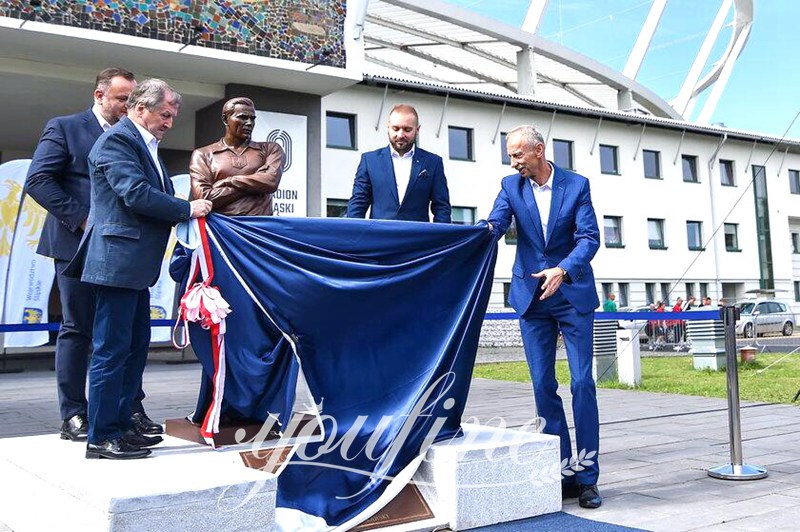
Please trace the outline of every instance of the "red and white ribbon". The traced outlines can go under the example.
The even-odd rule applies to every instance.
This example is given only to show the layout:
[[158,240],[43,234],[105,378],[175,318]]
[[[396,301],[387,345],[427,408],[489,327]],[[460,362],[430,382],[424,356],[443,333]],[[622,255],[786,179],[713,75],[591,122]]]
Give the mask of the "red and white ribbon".
[[[174,330],[173,334],[173,344],[178,348],[184,348],[189,344],[188,331],[188,322],[195,322],[211,332],[211,343],[214,368],[212,401],[207,411],[200,430],[203,437],[209,445],[214,445],[213,435],[219,432],[219,425],[224,388],[226,367],[224,337],[226,330],[226,317],[231,311],[230,306],[222,296],[218,288],[211,285],[214,274],[205,222],[205,218],[199,218],[192,221],[193,228],[200,234],[200,245],[192,251],[191,264],[187,289],[180,302],[178,322],[183,321],[184,327],[181,345],[174,341]],[[204,281],[196,282],[198,273],[202,273]]]

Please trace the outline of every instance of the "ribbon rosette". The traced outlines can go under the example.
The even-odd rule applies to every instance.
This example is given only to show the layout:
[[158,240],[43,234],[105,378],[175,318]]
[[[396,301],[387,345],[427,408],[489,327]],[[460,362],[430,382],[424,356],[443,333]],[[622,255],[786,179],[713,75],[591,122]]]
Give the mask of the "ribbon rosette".
[[182,296],[180,304],[180,318],[185,322],[196,322],[205,329],[209,329],[214,325],[222,323],[231,311],[230,306],[227,301],[223,298],[217,287],[207,285],[203,283],[196,283]]

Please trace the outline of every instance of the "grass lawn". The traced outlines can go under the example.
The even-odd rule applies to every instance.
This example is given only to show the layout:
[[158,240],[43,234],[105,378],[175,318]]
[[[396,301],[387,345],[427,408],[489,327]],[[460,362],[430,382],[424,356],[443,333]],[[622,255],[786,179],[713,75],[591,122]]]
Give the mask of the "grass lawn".
[[[642,384],[635,388],[615,383],[602,383],[597,386],[603,388],[632,389],[647,391],[722,398],[726,398],[726,371],[694,370],[691,356],[642,358]],[[740,400],[744,401],[782,403],[800,405],[800,401],[791,403],[800,386],[800,353],[787,356],[779,354],[758,354],[755,362],[739,365]],[[480,364],[475,367],[474,377],[522,382],[531,382],[526,362],[509,362],[505,363]],[[557,378],[560,384],[569,384],[569,369],[566,361],[557,361]]]

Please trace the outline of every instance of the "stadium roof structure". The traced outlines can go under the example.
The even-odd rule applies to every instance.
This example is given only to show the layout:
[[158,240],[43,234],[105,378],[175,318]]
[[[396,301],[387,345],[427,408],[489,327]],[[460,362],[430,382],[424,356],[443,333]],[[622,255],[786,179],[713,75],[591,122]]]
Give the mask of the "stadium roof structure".
[[497,95],[529,97],[533,99],[587,107],[642,112],[658,117],[680,119],[680,114],[666,101],[647,88],[617,71],[570,49],[539,36],[437,0],[371,0],[365,17],[363,33],[367,75],[448,86]]
[[[439,88],[460,89],[467,92],[586,108],[646,115],[656,118],[684,121],[698,93],[717,82],[716,93],[721,92],[733,63],[746,42],[752,20],[752,0],[723,0],[717,17],[695,62],[676,105],[671,104],[634,79],[661,16],[666,0],[655,0],[623,73],[535,34],[535,29],[546,5],[546,0],[532,1],[524,25],[531,32],[520,29],[438,0],[370,0],[363,15],[365,78],[409,82]],[[713,44],[732,5],[735,14],[731,41],[724,55],[702,80],[697,81]]]

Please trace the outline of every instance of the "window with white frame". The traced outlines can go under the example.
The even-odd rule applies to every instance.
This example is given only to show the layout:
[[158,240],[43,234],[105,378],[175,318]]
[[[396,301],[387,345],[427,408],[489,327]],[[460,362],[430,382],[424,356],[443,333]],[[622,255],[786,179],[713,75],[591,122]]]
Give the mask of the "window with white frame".
[[553,160],[556,165],[562,168],[570,170],[574,170],[573,161],[573,142],[568,140],[554,139],[553,142]]
[[348,204],[348,200],[340,199],[336,199],[328,198],[326,204],[326,217],[345,217],[347,210]]
[[601,168],[601,173],[619,175],[618,156],[618,146],[604,145],[599,145]]
[[644,177],[652,179],[661,179],[661,173],[660,152],[651,150],[642,150],[643,157]]
[[449,126],[448,130],[449,140],[449,158],[453,160],[473,161],[473,130],[469,128]]
[[703,250],[702,223],[701,221],[687,221],[687,234],[688,250]]
[[356,116],[351,114],[332,112],[326,112],[326,147],[331,148],[346,149],[357,150],[356,135]]
[[451,218],[453,224],[464,225],[475,225],[475,217],[476,207],[459,207],[453,206],[451,209]]
[[735,186],[734,161],[730,160],[725,160],[719,159],[720,181],[723,186]]
[[724,225],[725,243],[726,251],[736,252],[740,250],[738,242],[738,224],[729,223],[725,223]]
[[624,247],[622,229],[622,217],[616,216],[604,216],[604,238],[605,246],[609,248],[619,248]]
[[691,182],[695,183],[699,182],[697,170],[697,156],[684,154],[681,158],[682,158],[682,164],[683,182]]
[[666,249],[664,226],[664,219],[657,219],[651,218],[647,220],[648,224],[648,241],[650,249]]
[[800,194],[800,171],[791,169],[789,169],[788,172],[789,177],[790,189],[791,194]]

